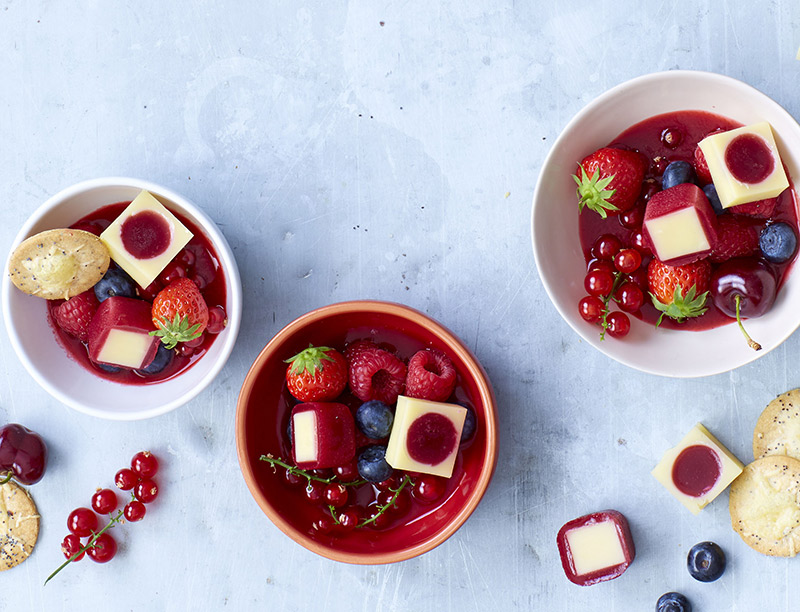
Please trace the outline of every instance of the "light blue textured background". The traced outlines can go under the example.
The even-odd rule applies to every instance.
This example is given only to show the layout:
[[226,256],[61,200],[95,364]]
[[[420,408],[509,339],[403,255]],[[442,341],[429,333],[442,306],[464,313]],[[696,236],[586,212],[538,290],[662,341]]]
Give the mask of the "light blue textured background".
[[[648,474],[662,453],[700,419],[746,462],[756,417],[772,396],[800,385],[798,334],[759,361],[728,374],[696,380],[673,380],[644,375],[615,363],[580,341],[549,303],[535,269],[528,235],[531,197],[544,156],[561,129],[581,107],[608,88],[640,74],[676,68],[716,71],[752,83],[800,118],[800,5],[795,0],[749,1],[458,2],[84,1],[7,0],[0,4],[0,249],[5,254],[20,225],[49,195],[80,180],[107,175],[132,175],[166,185],[200,204],[219,225],[237,254],[246,294],[243,327],[234,354],[216,382],[189,405],[149,422],[111,423],[73,413],[37,388],[5,341],[0,347],[0,421],[19,421],[43,433],[51,446],[51,464],[45,479],[31,489],[43,517],[36,553],[22,566],[0,575],[0,610],[282,610],[457,612],[493,610],[649,610],[663,591],[681,590],[693,600],[696,610],[794,610],[800,593],[798,560],[768,559],[748,549],[730,529],[726,495],[695,518],[670,498]],[[234,441],[235,400],[246,371],[267,340],[294,317],[324,304],[360,297],[400,301],[429,313],[459,334],[484,364],[497,392],[500,441],[498,470],[482,504],[462,529],[441,547],[419,558],[390,566],[358,567],[329,562],[292,543],[261,514],[239,474]],[[163,457],[162,496],[142,523],[120,528],[121,552],[108,566],[82,561],[43,589],[43,578],[60,563],[66,516],[142,447]],[[582,590],[565,580],[553,540],[561,523],[608,506],[628,516],[637,546],[637,560],[621,579]],[[704,539],[717,540],[729,554],[729,570],[716,584],[695,583],[684,569],[687,548]]]

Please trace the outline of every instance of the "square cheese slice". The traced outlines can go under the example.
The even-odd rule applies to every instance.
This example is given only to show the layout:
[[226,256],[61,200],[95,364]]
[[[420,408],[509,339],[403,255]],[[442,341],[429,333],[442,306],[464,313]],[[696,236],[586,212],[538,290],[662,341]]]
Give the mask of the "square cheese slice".
[[151,284],[170,262],[188,243],[193,235],[179,220],[150,193],[143,190],[125,209],[115,221],[101,234],[100,238],[109,250],[111,258],[143,288]]
[[743,471],[744,465],[702,425],[698,423],[689,432],[678,445],[666,452],[659,463],[652,471],[653,476],[678,500],[695,515],[718,496]]
[[387,447],[385,458],[392,468],[441,476],[447,478],[451,477],[460,443],[460,439],[467,411],[463,406],[400,396],[399,395],[392,429]]
[[762,122],[755,124],[705,137],[698,145],[706,159],[713,182],[723,208],[775,197],[790,186],[769,123]]

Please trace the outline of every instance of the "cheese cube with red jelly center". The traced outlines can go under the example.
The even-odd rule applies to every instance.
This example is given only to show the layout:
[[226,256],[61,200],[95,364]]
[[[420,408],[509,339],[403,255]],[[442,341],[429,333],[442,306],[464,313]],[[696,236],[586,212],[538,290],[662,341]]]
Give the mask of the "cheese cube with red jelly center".
[[743,470],[744,465],[699,422],[681,441],[678,445],[665,453],[659,463],[652,471],[653,476],[675,497],[695,515],[718,496]]
[[647,203],[643,224],[643,232],[657,259],[664,263],[672,265],[683,265],[702,259],[709,254],[716,239],[716,216],[707,198],[701,189],[694,184],[684,183],[654,194]]
[[557,534],[557,543],[564,571],[570,581],[581,586],[587,586],[616,578],[626,570],[635,557],[635,549],[628,522],[622,514],[614,510],[606,510],[580,517],[565,524]]
[[435,475],[449,478],[452,474],[460,442],[461,435],[467,411],[464,407],[457,405],[399,396],[396,408],[393,426],[387,446],[385,459],[393,468],[398,469]]
[[116,296],[108,298],[101,303],[89,326],[88,333],[88,349],[90,358],[95,362],[131,369],[140,369],[149,365],[155,357],[160,339],[149,334],[156,329],[152,322],[151,305],[145,300]]
[[309,402],[296,405],[291,412],[292,438],[292,452],[295,465],[303,469],[313,469],[332,468],[349,463],[355,457],[355,429],[353,417],[348,407],[340,403]]
[[158,275],[192,238],[193,234],[164,206],[149,192],[143,190],[101,234],[100,238],[109,250],[112,259],[143,288],[149,286]]
[[769,123],[763,122],[708,136],[698,144],[705,158],[722,207],[726,208],[752,202],[775,197],[790,186]]

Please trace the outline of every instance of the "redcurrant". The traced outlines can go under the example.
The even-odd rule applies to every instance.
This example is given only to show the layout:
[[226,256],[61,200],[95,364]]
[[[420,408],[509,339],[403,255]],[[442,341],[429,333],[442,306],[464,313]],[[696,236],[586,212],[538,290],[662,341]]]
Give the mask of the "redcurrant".
[[[70,532],[63,540],[61,545],[61,549],[66,559],[70,559],[74,555],[83,547],[80,537]],[[79,561],[85,557],[85,551],[72,560],[74,561],[72,562]]]
[[617,270],[626,274],[630,274],[641,266],[642,260],[642,255],[636,250],[631,248],[620,250],[620,252],[614,257],[614,264]]
[[326,503],[336,508],[344,506],[348,500],[348,491],[343,485],[336,483],[331,483],[326,486],[324,492],[324,498]]
[[308,500],[312,502],[319,502],[323,501],[324,497],[324,491],[325,485],[318,481],[311,481],[307,483],[305,490],[305,495]]
[[601,297],[607,296],[611,292],[614,282],[614,276],[609,272],[602,270],[593,270],[588,272],[584,280],[584,289],[591,295]]
[[357,462],[354,460],[348,464],[334,468],[334,473],[340,482],[351,482],[359,479],[359,475],[357,467]]
[[92,547],[87,550],[88,556],[94,561],[98,563],[105,563],[111,560],[115,555],[117,551],[117,545],[115,540],[108,532],[104,532],[96,539]]
[[625,282],[619,287],[615,293],[614,298],[617,302],[621,310],[632,313],[638,311],[644,303],[644,294],[638,285],[632,282]]
[[127,468],[123,468],[116,473],[115,480],[115,484],[120,490],[127,491],[133,489],[139,480],[139,476],[132,470]]
[[627,315],[621,312],[611,312],[606,319],[607,323],[607,330],[610,335],[616,337],[624,337],[630,330],[630,321]]
[[661,138],[662,144],[668,148],[673,149],[677,148],[680,144],[682,140],[682,132],[676,128],[667,128],[662,131]]
[[591,323],[596,323],[601,319],[605,305],[601,299],[595,296],[586,296],[579,301],[579,313],[584,320]]
[[131,522],[136,522],[142,520],[146,513],[146,506],[141,502],[137,500],[133,500],[124,507],[123,513],[126,519]]
[[217,334],[224,330],[227,324],[227,315],[222,306],[215,306],[209,309],[208,314],[209,316],[206,331],[211,334]]
[[158,495],[158,486],[153,480],[147,479],[139,482],[134,489],[134,496],[140,501],[145,504],[150,503],[156,499]]
[[381,512],[377,504],[371,504],[366,509],[368,518],[375,518],[367,525],[375,529],[382,529],[388,526],[392,522],[392,518],[388,512]]
[[284,479],[286,483],[293,487],[297,487],[302,484],[306,482],[306,478],[303,476],[289,470],[285,470],[284,475]]
[[118,504],[117,496],[113,490],[107,488],[99,490],[92,496],[91,501],[92,509],[97,513],[103,515],[111,513],[117,508]]
[[652,255],[652,252],[648,242],[641,231],[634,233],[631,238],[631,244],[633,248],[637,250],[640,254],[645,255]]
[[618,218],[621,225],[627,229],[637,229],[641,228],[644,216],[644,206],[638,205],[619,214]]
[[628,280],[634,283],[642,289],[646,291],[649,287],[648,283],[647,266],[643,266],[628,275]]
[[597,238],[591,250],[592,255],[597,259],[606,260],[611,260],[622,247],[621,240],[612,234],[604,234]]
[[89,508],[82,507],[74,510],[68,515],[67,526],[70,532],[80,537],[87,537],[97,530],[98,524],[98,516]]
[[329,513],[325,513],[318,518],[312,522],[312,528],[317,532],[321,534],[328,534],[332,532],[335,528],[336,524],[333,518]]
[[352,507],[339,513],[337,518],[340,528],[345,531],[349,531],[355,528],[358,524],[360,519],[358,510],[354,507]]
[[438,500],[444,495],[446,488],[446,480],[437,476],[429,475],[424,475],[416,479],[413,490],[413,496],[417,499],[426,502],[432,502]]
[[131,461],[131,469],[144,479],[150,479],[157,473],[159,465],[158,458],[148,451],[142,451],[135,454]]

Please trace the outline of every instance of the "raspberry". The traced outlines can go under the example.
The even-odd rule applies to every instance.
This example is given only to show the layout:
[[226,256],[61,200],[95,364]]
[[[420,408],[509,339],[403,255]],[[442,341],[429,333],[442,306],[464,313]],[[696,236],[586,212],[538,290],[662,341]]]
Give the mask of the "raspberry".
[[88,340],[88,327],[97,310],[99,303],[92,288],[82,293],[69,299],[58,306],[53,311],[53,316],[58,326],[63,330],[84,342]]
[[403,392],[407,371],[406,365],[399,358],[385,350],[374,347],[362,347],[352,359],[350,363],[349,380],[351,390],[361,401],[378,400],[388,404],[394,404],[397,400],[398,395]]
[[411,397],[440,402],[445,400],[452,394],[456,381],[456,371],[450,358],[441,351],[434,349],[427,349],[419,351],[413,355],[408,364],[408,372],[406,380],[406,394]]
[[344,351],[344,354],[347,361],[348,365],[352,363],[353,359],[364,349],[375,349],[379,348],[375,343],[369,340],[358,340],[349,344],[348,344]]

